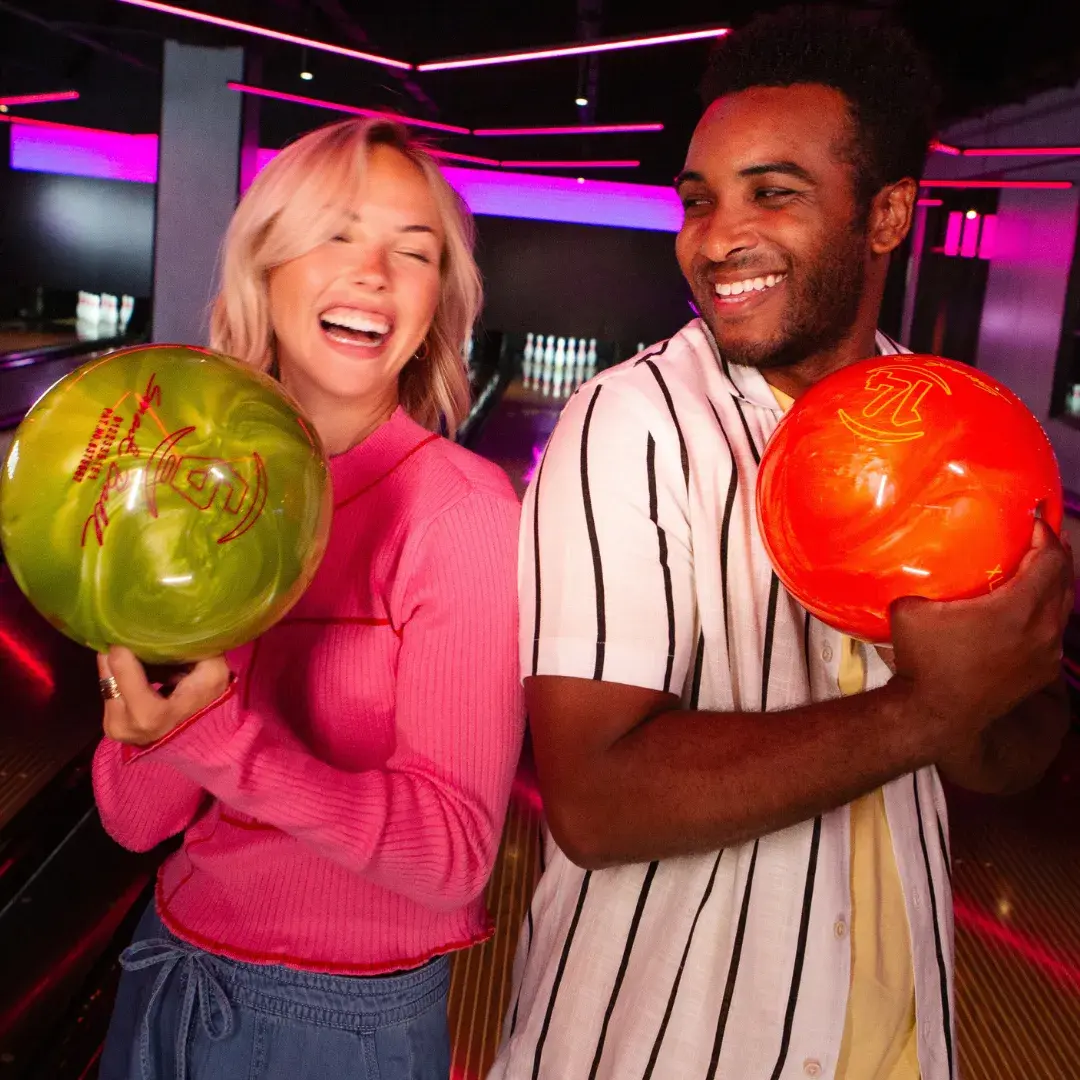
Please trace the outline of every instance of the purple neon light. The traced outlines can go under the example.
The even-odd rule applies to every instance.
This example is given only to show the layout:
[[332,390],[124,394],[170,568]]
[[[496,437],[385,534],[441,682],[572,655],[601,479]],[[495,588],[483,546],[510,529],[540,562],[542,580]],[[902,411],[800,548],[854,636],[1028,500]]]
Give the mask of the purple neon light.
[[916,205],[924,207],[943,206],[943,200],[934,198],[921,198],[916,201]]
[[408,117],[395,113],[358,107],[249,85],[234,81],[228,81],[227,86],[234,91],[255,96],[286,101],[343,113],[373,118],[393,120],[411,127],[436,130],[448,133],[470,135],[470,129],[463,127]]
[[372,63],[383,66],[405,70],[413,70],[413,64],[377,55],[274,30],[253,24],[246,23],[151,0],[117,0],[121,3],[249,34]]
[[135,135],[89,128],[31,122],[19,117],[13,121],[10,136],[10,165],[11,169],[150,183],[156,183],[158,162],[158,136],[154,134]]
[[[669,232],[678,232],[684,212],[674,191],[668,186],[644,185],[610,181],[578,180],[568,177],[446,166],[443,173],[476,214]],[[25,125],[17,122],[11,129],[11,168],[16,169],[154,183],[157,175],[157,135],[132,135],[59,125]],[[262,149],[257,153],[256,168],[260,169],[276,155],[276,150]]]
[[948,256],[955,256],[959,254],[960,249],[961,235],[964,219],[963,213],[959,211],[949,212],[947,221],[944,248],[944,254]]
[[0,105],[9,107],[77,100],[80,96],[77,91],[63,91],[57,92],[7,96],[0,97]]
[[978,239],[980,227],[981,217],[977,213],[973,216],[965,215],[963,221],[959,253],[961,257],[974,258],[978,250]]
[[467,163],[497,167],[501,164],[498,160],[472,155],[434,149],[429,149],[428,152],[433,156],[441,160],[457,161]]
[[951,156],[960,156],[962,151],[958,148],[935,139],[930,141],[929,148],[931,151],[945,154]]
[[663,123],[639,123],[635,124],[589,125],[579,125],[555,127],[511,128],[501,128],[475,129],[472,134],[484,137],[495,136],[499,137],[592,134],[633,133],[658,132],[664,130]]
[[576,56],[722,37],[731,32],[726,26],[688,31],[675,31],[656,34],[604,39],[584,43],[510,52],[479,55],[417,64],[417,71],[437,71],[507,64],[534,60]]
[[607,160],[508,160],[500,162],[503,168],[559,169],[596,168],[636,168],[640,166],[640,160],[617,159]]
[[982,222],[982,228],[979,241],[978,256],[979,258],[988,260],[992,258],[995,250],[995,245],[997,225],[997,214],[984,215]]
[[989,189],[1008,189],[1063,190],[1071,189],[1074,184],[1070,181],[1007,180],[951,179],[925,179],[920,182],[920,187],[926,188]]
[[1051,146],[1029,147],[994,147],[972,148],[963,150],[963,156],[974,157],[1020,156],[1069,156],[1080,155],[1080,146]]

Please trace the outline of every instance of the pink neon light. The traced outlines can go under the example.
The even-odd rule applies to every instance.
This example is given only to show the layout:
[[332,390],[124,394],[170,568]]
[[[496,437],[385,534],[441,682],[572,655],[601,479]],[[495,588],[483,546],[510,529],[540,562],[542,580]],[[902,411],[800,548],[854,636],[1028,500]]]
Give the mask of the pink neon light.
[[288,43],[402,70],[413,70],[412,64],[369,53],[343,47],[255,25],[191,10],[151,0],[118,0],[118,2],[158,12]]
[[973,218],[964,215],[959,253],[963,258],[974,258],[978,249],[978,238],[980,222],[980,216],[976,214]]
[[41,691],[50,696],[55,688],[54,680],[51,673],[47,666],[22,642],[12,633],[4,629],[0,629],[0,646],[16,660]]
[[417,71],[434,71],[506,64],[534,60],[583,55],[721,37],[731,32],[726,26],[706,29],[602,40],[572,45],[560,46],[531,50],[490,54],[417,64]]
[[440,150],[429,149],[428,152],[433,156],[440,159],[498,167],[500,166],[500,162],[496,160],[477,156],[459,153]]
[[[0,114],[0,121],[14,125],[61,129],[75,131],[102,130],[86,128],[81,126],[29,117]],[[107,134],[123,135],[125,133],[113,132]]]
[[952,156],[959,156],[962,152],[959,148],[941,142],[935,139],[930,141],[930,151],[937,152]]
[[1039,942],[1005,925],[958,897],[954,897],[954,911],[957,923],[964,929],[982,937],[996,940],[1017,956],[1034,965],[1041,973],[1062,983],[1073,991],[1080,991],[1080,967],[1061,956],[1056,955]]
[[1080,146],[1045,146],[1043,147],[989,147],[965,149],[962,155],[972,157],[1023,156],[1057,156],[1080,155]]
[[917,206],[931,207],[932,206],[943,206],[943,200],[934,198],[919,198],[916,203]]
[[77,100],[80,96],[77,91],[58,92],[0,97],[0,105],[11,107],[54,102]]
[[569,169],[584,168],[635,168],[640,166],[640,160],[567,160],[563,161],[539,160],[532,161],[524,160],[508,160],[501,163],[505,168]]
[[933,179],[920,181],[920,187],[931,188],[984,189],[1022,189],[1065,190],[1073,188],[1073,183],[1069,181],[977,180],[955,180]]
[[472,133],[476,136],[532,136],[555,135],[595,134],[660,132],[665,129],[663,123],[642,123],[638,124],[592,125],[578,125],[559,127],[505,128],[475,129]]
[[227,85],[230,89],[250,95],[292,102],[343,113],[368,117],[394,120],[412,127],[436,130],[456,134],[470,135],[470,129],[462,127],[408,117],[394,113],[357,107],[274,90],[256,87],[230,80]]
[[944,254],[948,256],[954,256],[959,255],[961,234],[964,218],[962,212],[955,211],[950,213],[947,220]]
[[997,214],[984,215],[978,250],[978,258],[988,260],[992,258],[995,248],[997,221]]

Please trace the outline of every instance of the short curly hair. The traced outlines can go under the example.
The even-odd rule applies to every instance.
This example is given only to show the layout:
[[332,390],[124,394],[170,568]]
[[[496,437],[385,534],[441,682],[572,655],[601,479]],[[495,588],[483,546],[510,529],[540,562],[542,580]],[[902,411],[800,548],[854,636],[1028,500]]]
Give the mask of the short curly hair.
[[882,187],[907,177],[920,178],[934,129],[939,92],[927,62],[906,31],[870,13],[857,13],[832,6],[793,6],[759,17],[717,42],[701,85],[701,97],[706,108],[720,97],[755,87],[785,87],[803,83],[829,86],[848,98],[855,133],[849,153],[855,170],[856,200],[864,208]]

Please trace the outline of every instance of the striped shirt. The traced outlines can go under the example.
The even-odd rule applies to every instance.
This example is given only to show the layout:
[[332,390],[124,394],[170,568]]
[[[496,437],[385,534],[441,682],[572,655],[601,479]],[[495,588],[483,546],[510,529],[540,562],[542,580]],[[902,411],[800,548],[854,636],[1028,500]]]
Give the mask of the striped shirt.
[[[754,492],[759,455],[783,413],[759,370],[725,364],[704,324],[696,319],[671,339],[589,381],[567,404],[526,495],[519,562],[523,672],[587,678],[674,692],[687,708],[746,712],[787,709],[837,696],[842,635],[810,617],[778,583],[757,533]],[[778,832],[717,852],[585,872],[545,836],[545,866],[520,940],[502,1046],[489,1080],[698,1080],[785,1080],[834,1077],[844,1028],[851,971],[850,812],[845,806]],[[922,1080],[956,1080],[952,995],[953,931],[944,797],[934,768],[888,782],[883,791],[911,934]],[[866,649],[867,688],[883,685],[890,674],[873,649]],[[889,355],[900,348],[879,333],[878,350]]]

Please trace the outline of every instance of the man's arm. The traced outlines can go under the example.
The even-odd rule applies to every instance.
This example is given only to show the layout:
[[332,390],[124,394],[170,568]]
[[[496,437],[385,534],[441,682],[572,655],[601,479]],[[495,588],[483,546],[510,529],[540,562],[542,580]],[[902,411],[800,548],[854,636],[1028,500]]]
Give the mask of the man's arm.
[[778,830],[845,803],[893,778],[933,761],[931,742],[910,717],[911,699],[899,682],[869,693],[777,713],[722,713],[681,710],[674,696],[627,685],[551,676],[527,678],[525,691],[547,821],[557,843],[576,864],[590,868],[715,850]]
[[886,687],[860,695],[783,712],[726,714],[680,710],[674,696],[631,686],[543,675],[526,680],[526,697],[546,813],[556,841],[576,863],[592,867],[707,851],[767,834],[843,804],[893,778],[976,743],[989,727],[1057,677],[1071,578],[1063,548],[1040,535],[1014,579],[989,596],[959,602],[901,601],[892,611],[897,674]]

